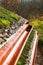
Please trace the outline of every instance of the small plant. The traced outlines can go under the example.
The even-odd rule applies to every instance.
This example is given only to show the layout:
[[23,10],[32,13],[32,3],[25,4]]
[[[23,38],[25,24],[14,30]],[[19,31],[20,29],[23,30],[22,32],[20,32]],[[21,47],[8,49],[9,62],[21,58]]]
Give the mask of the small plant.
[[3,28],[4,26],[0,21],[0,28]]
[[14,20],[14,19],[18,21],[19,20],[19,16],[17,14],[13,13],[12,12],[7,10],[4,8],[0,6],[0,28],[9,26]]
[[26,61],[27,56],[31,45],[31,43],[33,39],[34,35],[34,31],[32,31],[30,36],[27,41],[24,49],[18,62],[17,65],[24,65]]
[[4,26],[9,26],[10,24],[11,23],[7,20],[3,19],[1,21]]

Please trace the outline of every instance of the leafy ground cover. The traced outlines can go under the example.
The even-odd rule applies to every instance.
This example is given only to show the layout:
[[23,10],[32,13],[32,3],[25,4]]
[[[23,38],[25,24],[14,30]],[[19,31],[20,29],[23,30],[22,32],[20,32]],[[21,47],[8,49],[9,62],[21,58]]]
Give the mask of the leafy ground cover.
[[28,23],[30,24],[35,27],[33,28],[38,31],[39,39],[39,43],[40,45],[43,44],[43,17],[38,18],[40,19],[36,19]]
[[35,65],[43,65],[43,16],[39,17],[39,18],[34,20],[28,23],[34,26],[34,30],[35,29],[38,31],[39,39],[38,47],[37,52],[36,58]]
[[19,16],[17,14],[13,13],[12,12],[7,10],[4,8],[0,6],[0,28],[9,26],[11,23],[12,21],[13,23],[14,19],[18,21],[19,20]]
[[9,37],[15,33],[16,33],[16,31],[21,27],[19,26],[24,26],[22,25],[26,22],[24,21],[28,21],[27,20],[23,18],[12,12],[8,10],[7,10],[4,8],[0,6],[0,48],[4,43],[5,42],[6,42]]

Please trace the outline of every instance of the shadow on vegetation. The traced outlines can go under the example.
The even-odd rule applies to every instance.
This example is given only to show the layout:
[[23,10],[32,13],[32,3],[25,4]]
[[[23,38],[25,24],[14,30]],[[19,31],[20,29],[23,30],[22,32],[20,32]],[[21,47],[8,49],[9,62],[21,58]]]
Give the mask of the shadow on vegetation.
[[39,40],[39,44],[38,45],[40,52],[42,56],[43,59],[43,40]]

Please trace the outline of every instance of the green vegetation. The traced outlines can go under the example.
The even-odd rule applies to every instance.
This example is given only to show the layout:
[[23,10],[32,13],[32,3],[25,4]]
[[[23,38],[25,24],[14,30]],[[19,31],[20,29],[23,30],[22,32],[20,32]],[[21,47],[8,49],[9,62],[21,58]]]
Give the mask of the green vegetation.
[[12,12],[7,10],[4,8],[0,6],[0,28],[9,26],[12,21],[13,23],[14,19],[18,21],[19,20],[19,16],[16,14],[12,13]]
[[[42,45],[43,43],[43,16],[38,19],[32,20],[34,21],[29,22],[30,25],[34,26],[34,30],[37,30],[38,31],[39,39],[39,45]],[[20,60],[19,60],[17,65],[24,65],[25,61],[26,63],[25,59],[27,58],[28,52],[28,51],[30,48],[31,43],[33,38],[34,32],[33,30],[27,42],[22,54],[20,58]]]
[[30,46],[34,36],[34,31],[32,31],[30,36],[27,41],[24,49],[18,62],[17,65],[24,65],[25,64],[28,53],[28,52],[30,48]]
[[0,21],[0,28],[4,27],[4,26]]
[[33,25],[35,30],[37,30],[39,35],[39,43],[40,45],[43,44],[43,16],[38,19],[32,20],[34,21],[29,22],[29,24]]
[[5,27],[10,25],[10,22],[9,21],[4,19],[0,19],[0,21]]

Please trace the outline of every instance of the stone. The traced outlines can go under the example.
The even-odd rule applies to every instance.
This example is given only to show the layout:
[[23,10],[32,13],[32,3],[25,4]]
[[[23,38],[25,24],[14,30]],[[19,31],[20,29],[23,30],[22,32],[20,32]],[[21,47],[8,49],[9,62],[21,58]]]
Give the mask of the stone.
[[10,36],[6,33],[2,34],[5,35],[3,36],[8,38]]
[[14,28],[16,27],[12,26],[12,30],[16,29]]
[[11,36],[11,34],[8,35]]
[[3,42],[5,41],[1,38],[0,39],[0,44]]
[[0,29],[0,34],[4,32],[4,29]]
[[4,38],[4,39],[6,42],[8,38]]
[[13,32],[12,28],[10,31],[11,35]]
[[0,34],[0,38],[3,38],[3,34]]
[[5,32],[8,32],[8,29],[5,29]]

